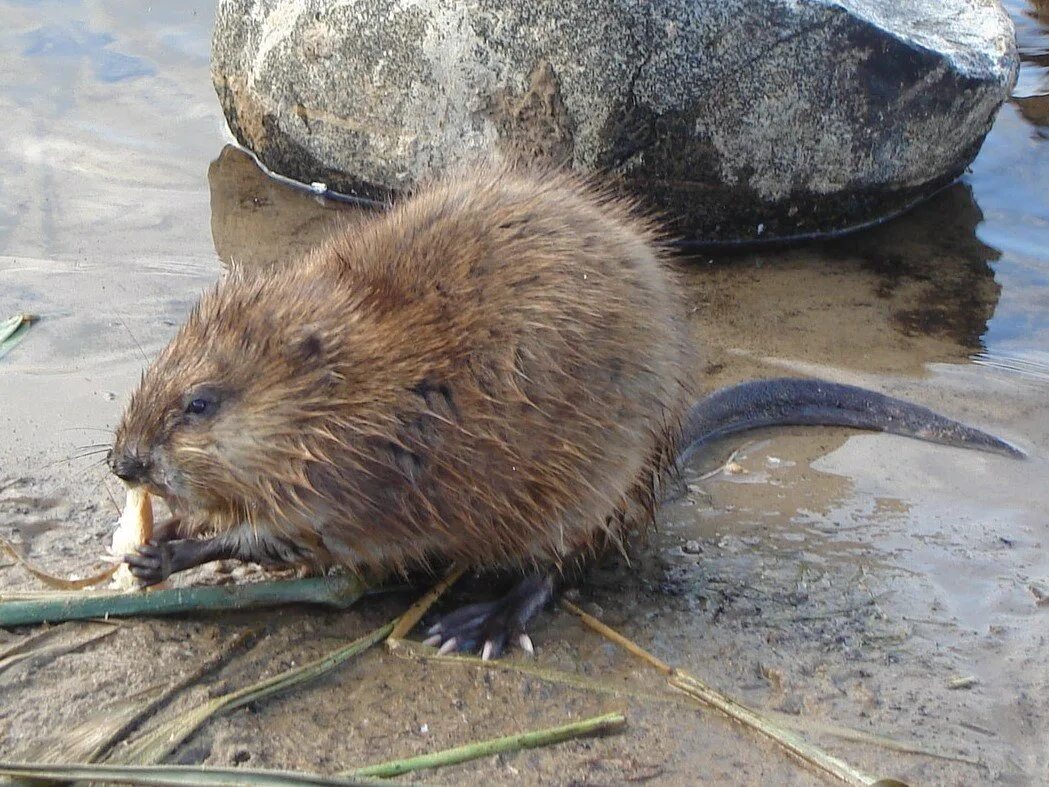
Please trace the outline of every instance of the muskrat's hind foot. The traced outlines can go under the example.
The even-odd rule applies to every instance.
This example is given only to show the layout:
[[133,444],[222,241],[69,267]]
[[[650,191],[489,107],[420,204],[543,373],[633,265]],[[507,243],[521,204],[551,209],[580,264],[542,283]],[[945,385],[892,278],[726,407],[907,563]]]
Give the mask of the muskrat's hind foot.
[[534,651],[532,642],[526,631],[527,625],[553,596],[557,582],[551,573],[525,577],[506,595],[493,601],[471,604],[460,608],[442,617],[428,631],[429,637],[424,644],[433,645],[440,644],[440,652],[471,651],[481,646],[482,658],[488,660],[500,656],[509,642],[514,642],[531,655]]

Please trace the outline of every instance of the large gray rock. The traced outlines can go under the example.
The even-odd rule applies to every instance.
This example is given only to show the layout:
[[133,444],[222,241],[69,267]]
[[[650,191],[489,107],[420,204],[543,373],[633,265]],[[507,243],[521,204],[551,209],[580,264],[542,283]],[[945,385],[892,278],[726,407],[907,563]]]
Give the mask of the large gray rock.
[[477,153],[558,160],[584,172],[602,171],[676,220],[679,232],[706,240],[782,237],[847,229],[892,214],[956,178],[972,160],[1015,79],[1017,59],[1011,22],[995,0],[557,0],[221,0],[213,43],[213,79],[232,130],[272,171],[362,196],[383,197]]

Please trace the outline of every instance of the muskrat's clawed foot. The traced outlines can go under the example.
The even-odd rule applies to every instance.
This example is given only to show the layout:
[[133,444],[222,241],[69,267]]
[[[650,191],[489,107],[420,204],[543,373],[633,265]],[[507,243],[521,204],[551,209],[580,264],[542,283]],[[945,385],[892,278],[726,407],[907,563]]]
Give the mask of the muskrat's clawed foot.
[[482,659],[488,660],[500,656],[509,642],[514,642],[530,654],[534,653],[533,644],[525,629],[527,625],[552,597],[555,585],[553,577],[549,575],[526,577],[503,597],[491,602],[476,603],[462,607],[444,616],[428,630],[429,637],[424,644],[440,646],[440,652],[471,651],[481,646]]
[[123,560],[127,564],[132,575],[146,586],[157,584],[167,579],[173,571],[172,544],[178,542],[166,541],[159,542],[154,540],[138,547],[136,552],[124,556]]

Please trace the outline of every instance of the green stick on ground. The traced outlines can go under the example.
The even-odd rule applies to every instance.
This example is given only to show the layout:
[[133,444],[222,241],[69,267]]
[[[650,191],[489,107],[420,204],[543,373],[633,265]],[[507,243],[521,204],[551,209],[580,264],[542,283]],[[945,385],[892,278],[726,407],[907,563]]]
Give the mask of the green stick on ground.
[[75,620],[144,615],[160,615],[190,612],[240,609],[297,603],[312,603],[347,609],[365,593],[362,584],[353,576],[328,577],[216,586],[200,586],[160,590],[123,592],[98,590],[41,592],[17,596],[0,596],[0,627]]
[[370,777],[389,778],[417,770],[442,767],[502,753],[545,746],[579,737],[621,730],[627,721],[622,713],[610,713],[569,724],[477,742],[433,753],[405,759],[381,763],[345,772],[347,777]]
[[346,777],[328,777],[312,774],[282,771],[235,768],[214,768],[199,766],[128,766],[0,762],[0,775],[22,780],[32,783],[65,784],[75,780],[112,783],[174,787],[189,785],[193,787],[217,787],[253,785],[276,787],[354,787],[369,783]]
[[[387,778],[418,770],[447,766],[501,753],[550,745],[575,738],[621,730],[627,721],[622,713],[610,713],[564,725],[475,743],[416,757],[377,764],[332,777],[280,771],[266,771],[236,768],[226,769],[192,766],[57,765],[44,763],[16,763],[0,762],[0,775],[54,783],[75,780],[104,780],[108,782],[150,785],[186,785],[215,786],[255,784],[277,787],[298,787],[302,785],[355,785],[368,784],[360,779],[367,777]],[[384,627],[384,636],[390,628]]]

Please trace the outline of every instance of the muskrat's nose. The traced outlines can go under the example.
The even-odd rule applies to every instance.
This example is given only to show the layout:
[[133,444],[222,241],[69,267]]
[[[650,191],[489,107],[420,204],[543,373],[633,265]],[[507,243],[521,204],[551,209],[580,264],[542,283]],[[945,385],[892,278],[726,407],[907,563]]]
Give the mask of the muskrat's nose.
[[130,483],[138,483],[146,480],[148,473],[148,466],[134,455],[123,454],[116,457],[111,460],[111,467],[114,474],[123,481]]

